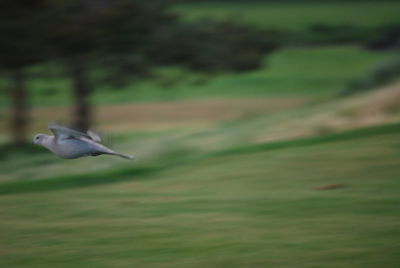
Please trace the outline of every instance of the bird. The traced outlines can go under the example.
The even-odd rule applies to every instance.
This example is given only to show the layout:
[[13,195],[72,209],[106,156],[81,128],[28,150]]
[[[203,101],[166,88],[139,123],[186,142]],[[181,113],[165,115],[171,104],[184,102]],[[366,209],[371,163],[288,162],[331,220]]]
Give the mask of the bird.
[[41,134],[34,135],[33,144],[42,145],[58,157],[66,159],[72,159],[89,156],[110,155],[118,156],[126,159],[133,160],[134,156],[118,153],[105,146],[100,144],[101,140],[100,136],[90,130],[85,133],[71,129],[67,127],[53,123],[49,123],[48,128],[54,135]]

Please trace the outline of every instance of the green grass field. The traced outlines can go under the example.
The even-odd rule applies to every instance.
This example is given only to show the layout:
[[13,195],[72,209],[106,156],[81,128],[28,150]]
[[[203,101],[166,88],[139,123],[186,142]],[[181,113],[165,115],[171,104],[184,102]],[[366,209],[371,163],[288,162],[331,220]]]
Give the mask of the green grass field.
[[212,18],[222,20],[230,20],[237,21],[262,28],[272,28],[296,30],[302,30],[308,27],[316,24],[339,25],[345,25],[376,26],[393,23],[399,23],[398,11],[400,10],[400,4],[395,1],[315,1],[279,2],[265,2],[261,1],[237,2],[226,3],[217,1],[200,1],[197,3],[191,3],[179,6],[174,10],[184,14],[187,20],[196,20],[206,18]]
[[111,184],[99,184],[85,187],[85,177],[81,178],[82,188],[60,188],[44,192],[1,195],[1,222],[0,267],[199,267],[354,267],[396,267],[399,261],[400,218],[398,212],[400,200],[399,187],[400,134],[398,126],[372,130],[368,129],[306,144],[288,144],[284,146],[258,148],[214,154],[145,174],[138,174],[123,182]]
[[[266,58],[263,68],[250,72],[238,74],[224,74],[213,77],[207,77],[176,69],[159,70],[159,79],[155,80],[136,83],[120,89],[108,89],[99,84],[96,91],[92,96],[93,103],[99,104],[122,103],[161,100],[174,100],[208,98],[221,98],[284,96],[307,96],[311,97],[332,96],[343,90],[351,80],[363,76],[377,65],[391,57],[391,53],[381,53],[368,51],[352,46],[330,46],[332,47],[293,48],[281,50]],[[30,101],[32,106],[50,106],[65,105],[69,103],[71,98],[69,89],[70,85],[69,81],[56,76],[52,78],[40,78],[32,79],[29,84],[31,97]],[[5,105],[10,101],[4,93],[0,99],[0,104]],[[42,68],[55,68],[49,65]]]
[[[288,47],[278,50],[264,60],[263,68],[252,72],[208,77],[175,68],[159,69],[157,78],[112,90],[100,84],[92,96],[97,126],[115,135],[111,147],[117,151],[134,154],[138,159],[132,162],[109,156],[88,157],[77,160],[63,160],[36,146],[19,149],[5,146],[9,100],[5,90],[0,96],[0,267],[27,268],[66,267],[306,267],[396,268],[400,262],[400,167],[400,82],[358,95],[343,97],[336,96],[353,78],[364,77],[374,68],[392,57],[395,52],[372,52],[353,46],[326,46]],[[184,13],[187,21],[210,17],[222,19],[235,17],[238,21],[263,28],[276,27],[299,31],[317,23],[377,26],[399,21],[400,4],[394,1],[337,2],[267,3],[260,1],[245,3],[220,3],[208,1],[178,6],[176,10]],[[29,82],[32,111],[30,131],[47,133],[47,121],[70,119],[70,82],[61,76],[57,62],[32,68]],[[7,87],[5,80],[0,80],[0,87]]]

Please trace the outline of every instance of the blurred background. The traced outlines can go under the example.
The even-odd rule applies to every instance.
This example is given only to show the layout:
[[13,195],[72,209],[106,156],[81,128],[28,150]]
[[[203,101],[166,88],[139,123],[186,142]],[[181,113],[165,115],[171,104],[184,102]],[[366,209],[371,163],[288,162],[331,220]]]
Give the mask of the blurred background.
[[[400,2],[387,0],[316,1],[308,0],[217,0],[213,1],[135,0],[0,0],[0,267],[364,267],[398,267],[400,246],[400,187]],[[59,121],[81,131],[92,129],[104,134],[106,144],[116,150],[137,156],[134,162],[105,156],[68,160],[59,159],[41,147],[30,144],[35,133],[48,133],[47,124],[51,121]]]

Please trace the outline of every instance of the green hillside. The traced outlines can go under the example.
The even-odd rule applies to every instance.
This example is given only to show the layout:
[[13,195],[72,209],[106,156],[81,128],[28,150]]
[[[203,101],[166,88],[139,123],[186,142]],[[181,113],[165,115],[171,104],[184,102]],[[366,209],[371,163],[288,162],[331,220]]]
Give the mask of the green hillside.
[[[91,98],[95,104],[103,104],[163,100],[174,100],[204,98],[249,97],[259,96],[263,97],[278,96],[332,96],[343,90],[349,82],[365,74],[387,59],[392,57],[392,53],[382,53],[363,50],[355,46],[330,46],[326,47],[296,48],[281,49],[265,59],[263,67],[254,71],[236,74],[223,74],[215,76],[207,76],[193,73],[179,69],[171,68],[163,69],[158,71],[158,79],[134,83],[123,88],[117,89],[110,89],[99,84],[98,89]],[[30,88],[30,102],[32,106],[56,106],[68,104],[72,98],[69,88],[70,83],[67,79],[57,76],[44,79],[33,75],[29,82]],[[41,73],[37,70],[50,70],[58,66],[47,65],[32,70],[32,73]],[[3,94],[0,98],[0,105],[6,106],[10,101],[7,95]]]
[[200,1],[179,6],[175,10],[184,14],[186,19],[190,21],[206,18],[211,18],[224,20],[228,19],[245,23],[249,25],[265,28],[289,29],[300,30],[316,24],[375,26],[399,22],[398,12],[400,5],[397,1],[387,1],[292,1],[288,2],[278,1],[230,1]]
[[[2,221],[0,228],[2,234],[0,266],[5,267],[123,267],[129,266],[152,267],[242,267],[246,266],[305,267],[376,267],[383,264],[387,267],[395,267],[399,261],[400,220],[397,210],[400,200],[398,189],[400,172],[398,168],[400,139],[398,127],[367,130],[300,146],[296,143],[281,147],[242,151],[214,155],[165,168],[161,171],[133,176],[131,181],[70,189],[57,189],[43,192],[0,195]],[[83,185],[86,177],[81,177]]]
[[[7,76],[0,76],[0,268],[154,267],[158,268],[225,267],[312,268],[316,267],[397,268],[400,262],[400,83],[398,77],[397,50],[368,50],[363,42],[336,42],[341,33],[331,39],[330,32],[321,34],[324,42],[317,42],[308,35],[315,25],[353,27],[367,38],[371,33],[363,30],[399,23],[400,4],[395,1],[287,1],[188,1],[172,10],[182,13],[184,22],[208,18],[227,19],[264,29],[274,28],[300,40],[286,43],[264,58],[260,69],[237,73],[196,73],[174,66],[159,68],[146,80],[137,80],[120,88],[112,88],[96,80],[97,69],[90,74],[97,87],[90,97],[93,108],[93,130],[104,134],[104,144],[118,152],[135,155],[135,162],[111,156],[88,157],[71,160],[60,159],[38,145],[10,146],[11,100]],[[51,121],[70,122],[73,115],[71,83],[59,62],[53,61],[27,69],[29,113],[28,140],[36,133],[50,133],[46,125]],[[339,93],[356,85],[359,94],[345,95]],[[301,43],[309,36],[311,43]]]

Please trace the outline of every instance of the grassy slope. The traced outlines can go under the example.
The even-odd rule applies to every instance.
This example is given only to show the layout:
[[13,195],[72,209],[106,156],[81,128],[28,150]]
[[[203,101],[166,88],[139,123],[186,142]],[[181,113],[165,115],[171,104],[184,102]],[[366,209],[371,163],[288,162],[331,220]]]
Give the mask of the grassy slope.
[[[280,50],[265,60],[264,67],[256,71],[240,74],[227,74],[214,77],[206,78],[186,72],[170,69],[164,70],[160,79],[131,85],[124,89],[108,91],[101,87],[92,96],[94,104],[102,104],[157,100],[172,100],[202,98],[223,97],[284,96],[329,96],[338,92],[351,80],[368,72],[377,64],[391,55],[367,51],[350,46],[342,47],[306,48],[297,48]],[[69,81],[55,77],[45,79],[33,79],[30,84],[31,88],[31,105],[38,106],[68,104],[71,98],[69,94]],[[0,98],[0,104],[5,105],[10,102],[3,94]],[[178,81],[168,87],[163,86],[169,81]],[[44,66],[41,68],[56,68],[57,66]]]
[[[185,151],[169,152],[155,160],[150,162],[129,163],[125,163],[116,167],[105,170],[98,171],[94,170],[90,172],[81,169],[78,173],[73,173],[69,172],[68,175],[56,175],[32,179],[26,177],[23,179],[12,179],[4,181],[0,184],[0,194],[9,194],[31,192],[36,192],[85,187],[98,184],[108,184],[128,180],[140,180],[146,177],[145,175],[154,174],[163,170],[201,160],[218,156],[237,154],[245,154],[258,152],[279,150],[283,149],[309,146],[339,141],[350,140],[383,135],[400,133],[400,123],[394,123],[350,130],[336,133],[296,139],[283,140],[274,142],[252,144],[248,144],[237,147],[229,147],[222,150],[205,152]],[[32,155],[35,151],[33,147],[29,157],[22,155],[19,158],[34,158],[34,161],[28,162],[28,165],[50,164],[42,158]],[[4,166],[4,173],[9,174],[15,166],[9,164]],[[8,161],[17,162],[16,166],[25,165],[17,159],[19,156],[15,156]],[[85,161],[80,159],[71,165],[75,166],[79,166],[79,162]],[[51,157],[47,152],[45,157]],[[42,152],[35,152],[42,154],[45,150]]]
[[[182,129],[127,135],[116,150],[147,149],[160,158],[131,166],[117,159],[105,158],[95,162],[90,157],[77,162],[60,161],[47,153],[34,155],[15,152],[7,159],[2,159],[0,176],[19,182],[0,185],[0,191],[10,195],[0,195],[0,267],[7,267],[250,267],[396,267],[399,261],[400,220],[397,211],[399,203],[399,128],[397,124],[312,138],[254,146],[237,147],[214,154],[204,153],[211,148],[227,148],[242,141],[247,144],[252,136],[275,130],[274,124],[290,118],[301,123],[302,113],[326,114],[323,106],[313,108],[295,109],[272,118],[256,115],[226,123],[192,134]],[[345,81],[363,73],[386,56],[350,47],[291,49],[276,52],[267,63],[269,68],[242,75],[226,75],[212,79],[208,84],[195,86],[191,83],[198,78],[190,76],[178,85],[167,89],[154,82],[140,84],[133,90],[110,94],[104,91],[97,92],[93,97],[96,103],[115,103],[143,100],[209,97],[276,95],[327,96],[340,90]],[[378,25],[392,20],[398,3],[365,4],[369,9],[351,8],[347,3],[322,5],[332,11],[325,15],[321,5],[303,6],[268,5],[243,15],[261,25],[267,13],[271,18],[266,25],[273,22],[289,28],[304,27],[317,18],[337,23],[351,19],[355,23]],[[33,104],[38,105],[64,105],[68,99],[67,82],[56,78],[51,83],[38,79],[34,82]],[[330,184],[341,184],[345,187],[330,191],[318,191],[313,188]],[[41,178],[46,174],[60,174],[69,174],[34,183],[24,180]],[[223,10],[215,4],[211,10],[193,9],[199,16]],[[179,75],[167,69],[165,81]],[[332,103],[329,112],[336,111],[336,103]],[[43,91],[54,92],[45,97]],[[90,174],[81,175],[82,169]]]
[[[253,266],[294,267],[395,267],[399,261],[399,216],[397,210],[400,200],[398,191],[400,171],[398,167],[400,144],[398,126],[387,129],[369,130],[342,135],[341,137],[299,147],[290,145],[272,151],[267,148],[219,154],[178,166],[174,166],[152,175],[148,174],[140,180],[75,189],[0,196],[2,218],[1,222],[0,267],[125,267],[129,266],[152,267],[234,267]],[[344,188],[328,191],[318,191],[313,188],[328,184],[342,184]]]
[[[184,74],[177,78],[170,78],[167,72],[165,79],[176,79],[178,83],[164,89],[159,83],[150,82],[144,83],[128,88],[128,92],[119,91],[109,97],[108,101],[113,100],[117,102],[156,99],[164,100],[221,97],[285,96],[329,96],[343,89],[349,81],[366,73],[375,65],[390,55],[362,50],[356,47],[345,46],[343,47],[306,48],[296,48],[280,50],[265,59],[264,67],[259,70],[240,74],[229,74],[221,75],[211,78],[200,85],[196,83],[196,79]],[[104,103],[106,92],[100,92],[94,96],[95,102]]]
[[319,3],[316,1],[302,1],[286,3],[272,2],[274,3],[263,3],[262,1],[249,3],[243,2],[230,3],[214,1],[203,1],[196,3],[192,3],[180,6],[175,10],[184,14],[187,20],[195,20],[203,18],[231,19],[264,28],[293,29],[300,30],[315,24],[319,24],[341,25],[348,24],[352,25],[373,26],[399,22],[398,11],[400,7],[400,3],[393,1],[356,2],[348,1],[322,1]]

